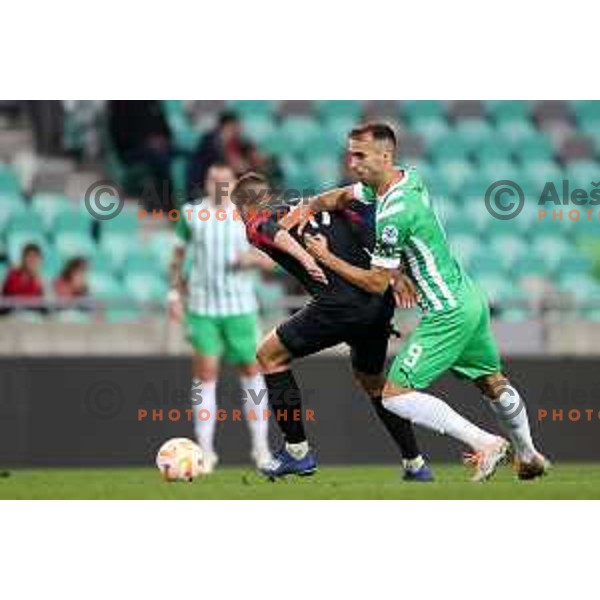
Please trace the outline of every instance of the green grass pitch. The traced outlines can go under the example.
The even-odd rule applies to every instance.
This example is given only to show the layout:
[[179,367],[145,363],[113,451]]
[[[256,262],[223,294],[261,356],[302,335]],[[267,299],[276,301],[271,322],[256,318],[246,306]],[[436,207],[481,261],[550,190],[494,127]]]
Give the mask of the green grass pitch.
[[543,479],[527,482],[518,482],[509,467],[500,468],[493,480],[480,484],[468,482],[469,472],[461,465],[434,465],[437,482],[429,484],[403,483],[398,469],[391,466],[334,467],[323,466],[315,476],[304,478],[289,478],[275,482],[266,481],[249,468],[221,468],[210,477],[198,479],[191,483],[164,483],[155,468],[111,468],[14,470],[0,478],[0,499],[600,499],[600,464],[559,464]]

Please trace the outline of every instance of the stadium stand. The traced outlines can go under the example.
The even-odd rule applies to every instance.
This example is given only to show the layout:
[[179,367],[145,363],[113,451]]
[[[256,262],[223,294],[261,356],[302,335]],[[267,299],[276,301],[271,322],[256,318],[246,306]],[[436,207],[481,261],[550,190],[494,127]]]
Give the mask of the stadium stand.
[[[201,136],[212,127],[222,110],[234,111],[241,119],[244,135],[264,153],[275,157],[281,166],[286,188],[319,190],[344,182],[344,143],[347,130],[366,117],[391,120],[399,127],[401,162],[414,163],[421,169],[451,242],[467,269],[484,285],[493,302],[497,320],[517,321],[530,318],[549,298],[575,298],[577,315],[599,321],[600,305],[590,306],[590,300],[600,298],[600,247],[600,220],[597,208],[588,222],[583,206],[577,223],[567,216],[575,206],[548,205],[549,216],[553,209],[563,209],[562,220],[539,219],[537,200],[547,182],[554,182],[560,195],[564,179],[569,181],[570,190],[580,187],[591,193],[600,177],[600,101],[525,101],[251,101],[163,101],[162,105],[173,136],[176,154],[170,168],[177,192],[183,190],[186,162]],[[169,222],[139,222],[135,198],[115,220],[97,221],[83,208],[81,197],[68,192],[66,184],[59,190],[28,183],[13,156],[0,163],[0,277],[5,274],[10,264],[17,262],[24,244],[37,242],[44,252],[43,277],[50,282],[68,259],[78,255],[90,259],[91,296],[102,302],[114,300],[116,305],[107,309],[106,318],[112,322],[129,321],[144,313],[135,306],[162,307],[167,289],[167,268],[174,233]],[[99,179],[105,173],[121,182],[141,174],[118,161],[100,117],[102,107],[70,102],[64,116],[65,153],[75,149],[85,157],[101,156],[95,166]],[[499,179],[515,180],[528,196],[524,210],[515,221],[494,220],[485,208],[484,195],[488,185]],[[285,293],[272,282],[257,287],[268,310],[277,311],[275,304]],[[72,312],[59,318],[85,321],[92,318],[90,312]],[[92,136],[89,128],[100,127]],[[75,161],[72,171],[82,167]]]

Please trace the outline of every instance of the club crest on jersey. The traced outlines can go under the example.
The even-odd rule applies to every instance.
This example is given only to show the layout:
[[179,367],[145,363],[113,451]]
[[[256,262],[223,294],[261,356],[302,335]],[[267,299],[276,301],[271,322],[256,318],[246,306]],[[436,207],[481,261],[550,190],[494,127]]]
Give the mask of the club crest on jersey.
[[383,228],[382,234],[382,240],[384,244],[389,245],[394,245],[397,243],[399,235],[398,231],[396,227],[392,225],[388,225]]

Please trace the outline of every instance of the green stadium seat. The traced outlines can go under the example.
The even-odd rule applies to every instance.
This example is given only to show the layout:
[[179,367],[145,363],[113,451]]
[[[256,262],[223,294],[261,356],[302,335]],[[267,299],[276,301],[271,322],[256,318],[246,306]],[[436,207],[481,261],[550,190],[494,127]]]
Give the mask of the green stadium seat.
[[49,282],[53,281],[62,271],[65,265],[65,261],[59,256],[53,244],[48,244],[44,247],[44,251],[42,263],[42,273],[44,278]]
[[273,135],[276,128],[276,126],[270,115],[254,115],[248,117],[243,120],[243,132],[254,142],[260,146]]
[[508,121],[512,121],[516,119],[525,120],[529,118],[531,110],[531,105],[529,101],[515,100],[511,101],[503,100],[489,100],[484,102],[487,114],[497,123]]
[[494,140],[494,131],[490,125],[483,119],[466,119],[458,122],[454,130],[454,134],[466,144],[470,151],[479,153],[479,149],[483,144]]
[[21,186],[17,175],[10,166],[0,163],[0,194],[19,195],[21,192]]
[[494,304],[500,303],[510,297],[511,295],[512,286],[505,276],[498,273],[488,272],[480,274],[476,279],[489,301]]
[[561,279],[566,277],[586,275],[591,277],[592,269],[592,262],[589,257],[579,254],[573,254],[561,257],[559,269],[560,269],[560,275]]
[[287,155],[282,157],[281,164],[283,170],[286,187],[298,190],[300,194],[305,189],[313,188],[320,182],[315,182],[312,177],[312,175],[303,162]]
[[33,196],[31,200],[31,209],[40,216],[44,224],[46,231],[51,231],[52,226],[57,216],[63,213],[74,209],[72,201],[64,195],[60,194],[38,193]]
[[309,154],[305,157],[309,159],[326,158],[341,161],[345,146],[346,141],[344,137],[339,136],[337,137],[330,131],[326,129],[322,129],[319,136],[313,140]]
[[232,100],[228,102],[228,108],[236,113],[243,118],[259,116],[268,117],[274,115],[277,107],[277,102],[270,100]]
[[9,221],[14,217],[20,214],[27,212],[28,209],[26,204],[20,196],[13,194],[4,194],[0,193],[0,232],[7,227]]
[[121,232],[131,235],[135,235],[137,231],[140,227],[143,221],[140,217],[139,213],[140,207],[134,204],[127,204],[123,209],[116,217],[101,222],[101,235],[107,232]]
[[479,162],[504,161],[509,161],[512,157],[512,148],[504,139],[494,134],[492,137],[481,141],[477,149],[475,157]]
[[106,231],[101,234],[99,246],[101,250],[111,256],[113,261],[114,268],[120,268],[123,264],[126,258],[133,240],[128,234],[121,232],[114,232]]
[[528,320],[533,318],[533,312],[531,308],[518,306],[516,307],[510,307],[502,308],[499,319],[504,322],[520,322]]
[[280,130],[286,144],[287,151],[301,154],[310,152],[310,148],[314,141],[320,134],[320,128],[317,122],[313,119],[309,117],[299,116],[290,116],[282,124]]
[[514,148],[514,153],[517,159],[524,163],[528,161],[535,161],[552,160],[554,153],[554,149],[551,141],[547,136],[537,133],[536,134],[522,138]]
[[564,292],[571,294],[579,301],[593,304],[600,299],[600,287],[597,280],[584,273],[572,273],[568,272],[562,274],[560,278],[560,289]]
[[323,129],[330,137],[336,141],[340,148],[345,148],[347,143],[347,137],[349,133],[357,124],[355,120],[342,115],[343,116],[338,116],[332,117],[323,122]]
[[261,146],[261,150],[271,155],[278,156],[288,151],[288,148],[286,138],[279,127],[275,127],[269,134],[265,136],[260,145]]
[[448,133],[442,138],[438,139],[434,145],[428,148],[428,153],[436,162],[452,160],[466,160],[468,156],[469,148],[465,142],[452,133]]
[[446,112],[445,104],[441,101],[437,100],[413,100],[409,101],[403,101],[401,107],[402,116],[411,122],[417,119],[424,118],[445,118]]
[[485,161],[480,163],[478,171],[483,179],[487,181],[486,189],[495,182],[502,180],[506,180],[518,182],[522,171],[515,165],[513,161],[507,160],[495,160],[493,161]]
[[481,279],[481,278],[501,275],[503,271],[502,268],[501,257],[496,254],[489,246],[484,246],[480,245],[479,250],[471,258],[469,265],[469,271],[477,281]]
[[61,236],[63,233],[72,232],[80,233],[89,236],[91,232],[92,220],[91,215],[84,210],[80,210],[73,208],[67,210],[56,215],[55,219],[51,224],[51,230],[55,236]]
[[468,269],[474,256],[475,256],[480,252],[481,244],[480,238],[472,233],[468,233],[458,234],[449,236],[450,246],[458,260]]
[[524,278],[535,277],[545,277],[545,268],[543,264],[540,264],[538,257],[528,254],[514,264],[511,270],[511,275],[513,279],[520,280]]
[[160,274],[161,269],[155,258],[151,255],[138,250],[129,253],[124,265],[124,272],[126,275],[139,274],[152,276],[156,274]]
[[173,229],[155,232],[148,242],[148,251],[154,258],[161,267],[161,268],[165,272],[172,259],[173,250],[178,239]]
[[145,274],[137,273],[132,273],[125,276],[124,282],[124,286],[129,296],[139,301],[152,301],[166,303],[166,298],[168,291],[168,286],[166,282],[163,278],[146,273]]
[[450,130],[447,122],[445,119],[437,117],[420,117],[413,120],[410,124],[409,131],[417,134],[424,139],[428,147],[432,146],[447,136]]
[[96,251],[90,259],[91,269],[95,272],[99,273],[112,274],[122,266],[115,263],[113,257],[106,250],[97,248]]
[[528,244],[524,241],[522,237],[509,232],[505,232],[492,236],[489,243],[501,260],[505,269],[509,269],[526,255],[528,250]]
[[334,187],[339,185],[341,177],[341,166],[340,161],[335,158],[324,158],[326,157],[315,160],[310,160],[306,163],[306,167],[310,175],[310,177],[314,182],[318,182],[318,189],[325,189]]
[[473,172],[472,164],[468,161],[459,159],[449,158],[449,160],[440,162],[437,167],[439,170],[441,175],[446,179],[448,191],[450,195],[457,195],[463,192],[465,184]]
[[15,231],[21,231],[44,234],[45,230],[43,221],[39,215],[27,208],[26,210],[13,214],[8,222],[5,226],[7,233]]
[[588,123],[600,121],[600,101],[596,100],[586,100],[582,101],[572,101],[571,104],[573,111],[579,124],[586,122]]
[[496,128],[498,136],[513,149],[523,140],[535,134],[535,129],[529,120],[523,119],[515,119],[513,120],[507,120],[498,123]]
[[577,162],[568,163],[565,168],[565,178],[569,180],[570,184],[570,191],[579,188],[586,190],[589,194],[593,188],[592,183],[600,181],[600,163],[592,161],[579,161]]
[[561,235],[562,232],[554,233],[548,233],[547,231],[533,237],[531,244],[531,248],[539,254],[543,254],[555,257],[556,261],[556,264],[558,264],[562,256],[565,256],[572,251],[572,246],[566,240],[564,235]]
[[74,231],[65,231],[58,233],[54,240],[54,244],[58,254],[64,261],[74,257],[81,256],[87,258],[92,258],[96,251],[96,244],[89,234],[85,232],[72,230]]
[[353,100],[318,100],[314,102],[316,114],[324,121],[340,117],[356,122],[360,122],[363,112],[363,106],[361,101]]
[[125,297],[125,292],[117,279],[113,276],[107,273],[94,272],[93,271],[89,274],[88,279],[90,290],[92,296],[101,300],[106,300],[119,299]]

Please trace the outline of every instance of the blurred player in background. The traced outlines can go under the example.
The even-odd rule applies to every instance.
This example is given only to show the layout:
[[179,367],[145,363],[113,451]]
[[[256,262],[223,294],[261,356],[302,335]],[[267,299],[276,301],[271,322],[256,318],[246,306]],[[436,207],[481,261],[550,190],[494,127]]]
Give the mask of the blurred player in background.
[[[385,295],[368,293],[327,269],[322,270],[302,246],[299,239],[279,226],[278,222],[298,203],[299,199],[286,202],[272,200],[268,181],[260,174],[250,173],[241,177],[233,193],[233,201],[238,207],[246,225],[248,237],[252,244],[266,253],[301,283],[312,298],[310,302],[267,336],[259,347],[258,356],[267,383],[272,411],[285,439],[285,447],[276,454],[271,465],[260,470],[271,479],[291,474],[309,475],[317,469],[315,453],[309,447],[303,424],[301,393],[291,368],[292,361],[345,342],[350,348],[352,367],[357,381],[371,399],[377,414],[403,455],[404,479],[410,481],[431,481],[434,477],[421,455],[410,422],[386,410],[381,404],[381,394],[385,379],[383,374],[395,305],[393,290],[389,286]],[[368,252],[372,247],[372,228],[364,225],[365,214],[348,210],[331,213],[322,213],[310,224],[314,231],[323,232],[335,249],[355,265],[365,266],[369,264]],[[362,205],[362,212],[372,212],[372,208]]]
[[[215,164],[208,170],[205,185],[207,196],[201,203],[189,202],[182,207],[177,229],[179,241],[174,251],[171,270],[173,288],[170,294],[169,308],[172,319],[181,319],[184,289],[182,269],[187,247],[192,251],[191,275],[187,287],[185,323],[193,349],[193,379],[192,402],[195,418],[195,433],[204,455],[204,472],[212,472],[218,460],[214,444],[217,405],[216,390],[221,355],[238,368],[243,394],[243,409],[251,437],[251,458],[259,469],[271,461],[268,443],[268,420],[262,415],[268,408],[268,399],[264,381],[256,361],[258,333],[257,303],[251,269],[272,267],[269,259],[251,247],[247,242],[243,223],[234,217],[234,207],[228,198],[236,179],[232,170],[228,165]],[[197,417],[200,410],[207,410],[210,417],[204,420]],[[202,221],[199,214],[204,209],[209,217]]]
[[424,315],[405,343],[392,365],[384,391],[383,406],[399,416],[440,433],[450,435],[474,449],[469,458],[476,468],[474,481],[489,479],[510,450],[507,441],[481,429],[461,416],[442,400],[422,391],[447,370],[476,384],[510,438],[516,454],[519,478],[528,479],[543,475],[549,464],[536,449],[532,440],[526,408],[518,392],[501,371],[501,362],[490,323],[488,304],[482,292],[453,257],[442,229],[431,206],[427,188],[414,168],[394,167],[394,158],[397,144],[394,131],[386,124],[370,124],[352,131],[349,136],[348,151],[351,170],[358,183],[354,186],[331,191],[311,199],[303,214],[298,210],[283,222],[287,227],[298,221],[299,234],[308,226],[307,208],[312,212],[340,209],[356,201],[376,205],[376,247],[372,257],[370,269],[357,267],[328,249],[327,239],[306,236],[307,249],[325,266],[366,291],[384,294],[394,273],[402,262],[417,289]]

